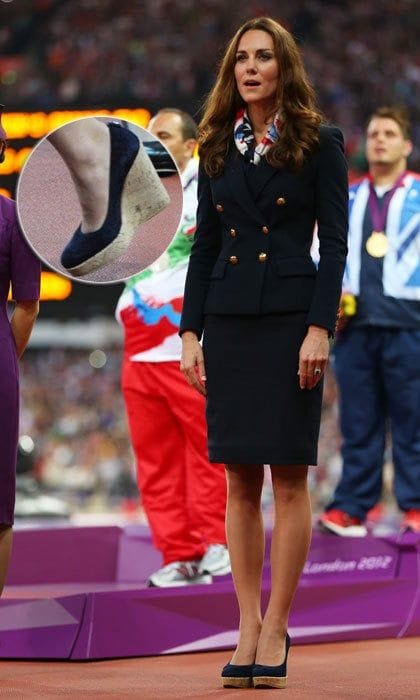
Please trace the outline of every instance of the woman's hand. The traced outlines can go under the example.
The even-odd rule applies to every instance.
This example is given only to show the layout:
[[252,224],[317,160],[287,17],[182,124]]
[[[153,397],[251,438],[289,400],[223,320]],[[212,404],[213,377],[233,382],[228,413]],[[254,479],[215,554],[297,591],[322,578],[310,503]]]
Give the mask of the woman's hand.
[[316,326],[309,326],[307,334],[301,346],[299,354],[299,383],[301,389],[311,389],[315,387],[323,375],[327,364],[329,351],[328,331],[324,328]]
[[20,358],[24,351],[28,342],[34,324],[39,311],[39,301],[22,301],[20,302],[16,302],[13,314],[11,320],[11,327],[16,346],[17,357]]
[[205,396],[207,392],[205,386],[206,377],[205,372],[203,353],[201,346],[195,333],[191,331],[185,331],[182,335],[182,354],[180,368],[188,382],[192,386],[201,394]]

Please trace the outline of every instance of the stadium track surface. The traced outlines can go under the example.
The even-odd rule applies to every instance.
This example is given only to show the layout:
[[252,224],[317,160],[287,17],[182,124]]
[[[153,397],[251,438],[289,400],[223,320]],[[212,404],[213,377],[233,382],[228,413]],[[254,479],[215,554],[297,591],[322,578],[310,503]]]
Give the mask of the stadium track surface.
[[17,698],[21,700],[70,697],[77,698],[137,698],[141,700],[220,700],[241,698],[245,700],[271,698],[316,700],[320,698],[369,700],[382,698],[387,700],[414,699],[420,697],[420,638],[407,638],[399,640],[381,640],[300,646],[293,647],[290,658],[287,690],[222,689],[219,677],[221,668],[230,656],[230,651],[88,662],[56,662],[0,661],[0,697]]
[[[18,203],[20,220],[27,238],[34,249],[41,255],[42,259],[56,270],[66,272],[60,263],[61,252],[80,222],[80,209],[76,193],[69,172],[58,154],[48,141],[44,141],[41,148],[35,150],[24,170],[19,183]],[[161,212],[141,225],[139,231],[133,238],[127,250],[114,262],[77,280],[103,283],[110,281],[116,281],[136,274],[152,263],[166,250],[177,230],[182,210],[182,186],[178,174],[161,179],[171,199],[169,205]]]

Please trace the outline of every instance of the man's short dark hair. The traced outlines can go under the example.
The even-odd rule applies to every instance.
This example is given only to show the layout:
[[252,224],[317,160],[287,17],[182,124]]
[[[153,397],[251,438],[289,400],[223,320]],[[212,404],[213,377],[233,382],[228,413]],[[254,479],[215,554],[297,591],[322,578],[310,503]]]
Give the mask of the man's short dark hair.
[[198,130],[197,125],[193,118],[186,112],[177,108],[172,108],[168,107],[157,110],[159,111],[153,116],[155,116],[158,114],[173,113],[178,115],[181,119],[181,128],[182,136],[184,141],[191,139],[197,140],[198,134]]
[[370,116],[368,120],[368,126],[374,118],[386,118],[394,120],[399,126],[402,132],[404,139],[410,140],[411,127],[407,111],[404,106],[383,106],[376,109]]

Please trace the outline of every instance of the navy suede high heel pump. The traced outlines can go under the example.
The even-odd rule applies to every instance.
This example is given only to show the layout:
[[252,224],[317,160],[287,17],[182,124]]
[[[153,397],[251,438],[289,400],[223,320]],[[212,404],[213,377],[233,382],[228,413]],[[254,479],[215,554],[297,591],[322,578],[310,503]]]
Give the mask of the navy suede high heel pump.
[[223,667],[222,674],[221,673],[222,680],[222,684],[224,687],[239,688],[246,688],[252,686],[252,681],[253,665],[236,665],[229,663]]
[[254,664],[252,674],[253,686],[256,688],[285,688],[287,679],[287,660],[289,651],[291,644],[291,640],[288,632],[286,635],[286,648],[284,661],[280,665],[274,666],[270,666],[258,664]]
[[112,262],[127,249],[133,236],[141,224],[165,208],[170,199],[139,139],[132,131],[115,123],[109,123],[110,139],[110,166],[108,210],[103,224],[97,231],[82,233],[80,225],[64,249],[61,258],[61,263],[73,276],[82,276],[101,268]]

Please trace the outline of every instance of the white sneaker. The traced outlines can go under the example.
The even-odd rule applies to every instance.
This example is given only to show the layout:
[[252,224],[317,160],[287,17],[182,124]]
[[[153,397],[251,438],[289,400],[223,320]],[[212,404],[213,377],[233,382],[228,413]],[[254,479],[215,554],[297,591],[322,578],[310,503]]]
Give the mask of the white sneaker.
[[209,584],[213,581],[211,575],[198,571],[198,566],[199,562],[195,561],[177,561],[166,565],[154,573],[148,578],[147,583],[148,587],[176,587],[194,584]]
[[210,544],[199,564],[198,568],[200,573],[202,572],[217,576],[229,574],[231,571],[230,560],[227,546],[223,544]]

